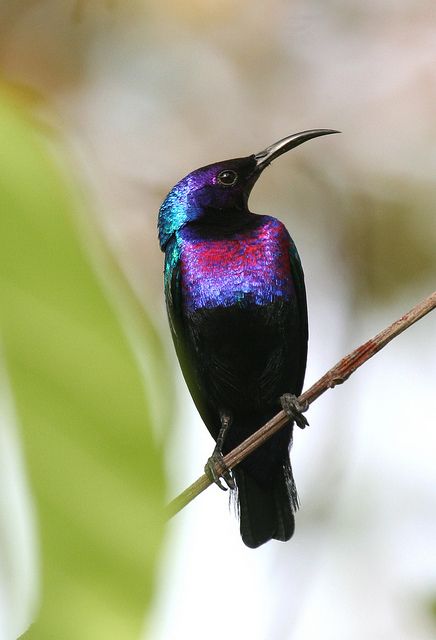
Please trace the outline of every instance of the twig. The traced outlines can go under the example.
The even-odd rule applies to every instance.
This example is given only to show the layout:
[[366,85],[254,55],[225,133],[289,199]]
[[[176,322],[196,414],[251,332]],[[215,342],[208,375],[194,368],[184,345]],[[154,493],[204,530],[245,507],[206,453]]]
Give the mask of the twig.
[[[342,359],[313,385],[299,397],[299,403],[310,405],[327,390],[345,382],[353,372],[378,352],[394,338],[431,311],[436,308],[436,291],[429,296],[392,324]],[[284,411],[280,411],[269,421],[224,457],[224,462],[228,469],[232,469],[276,432],[287,424],[288,418]],[[202,476],[168,504],[167,509],[167,518],[171,518],[208,487],[212,483],[206,475]]]

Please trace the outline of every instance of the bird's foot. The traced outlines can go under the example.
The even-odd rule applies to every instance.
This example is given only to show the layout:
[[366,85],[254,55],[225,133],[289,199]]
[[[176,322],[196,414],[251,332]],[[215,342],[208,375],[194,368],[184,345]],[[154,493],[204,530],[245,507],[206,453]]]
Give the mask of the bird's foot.
[[[213,481],[222,491],[227,491],[227,488],[233,490],[237,487],[231,473],[231,472],[225,464],[222,452],[217,449],[216,448],[207,462],[204,469],[205,473],[212,483]],[[221,477],[226,482],[227,486],[226,488],[221,481]]]
[[304,429],[309,424],[306,418],[303,414],[309,407],[309,403],[300,403],[295,395],[288,393],[281,395],[280,401],[282,408],[289,418],[296,423],[299,428]]

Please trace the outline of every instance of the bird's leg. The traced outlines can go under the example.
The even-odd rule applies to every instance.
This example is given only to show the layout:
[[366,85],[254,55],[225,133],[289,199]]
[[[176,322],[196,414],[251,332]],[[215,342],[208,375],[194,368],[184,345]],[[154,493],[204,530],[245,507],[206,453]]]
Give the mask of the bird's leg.
[[299,402],[297,396],[290,393],[285,393],[280,398],[281,405],[283,410],[292,421],[293,421],[302,429],[309,425],[309,424],[306,418],[303,414],[309,408],[309,404],[307,402],[303,404]]
[[227,489],[222,483],[220,477],[224,479],[228,486],[232,490],[236,488],[235,483],[230,471],[224,463],[222,450],[226,434],[231,424],[231,417],[230,413],[222,411],[220,414],[221,427],[217,438],[215,447],[211,457],[208,460],[205,466],[205,472],[209,479],[217,484],[221,490],[227,491]]

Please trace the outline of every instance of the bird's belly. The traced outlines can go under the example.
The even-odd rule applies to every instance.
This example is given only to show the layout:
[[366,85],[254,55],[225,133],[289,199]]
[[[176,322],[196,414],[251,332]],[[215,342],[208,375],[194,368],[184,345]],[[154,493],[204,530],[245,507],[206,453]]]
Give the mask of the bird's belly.
[[263,305],[251,304],[198,309],[189,315],[190,340],[197,363],[201,363],[199,373],[199,384],[213,405],[241,411],[264,409],[277,401],[279,395],[289,390],[291,374],[293,325],[292,318],[295,306],[289,302],[276,300],[275,302]]
[[294,290],[290,269],[288,247],[271,235],[264,237],[258,235],[251,238],[216,240],[204,240],[187,244],[181,254],[182,295],[185,309],[192,312],[197,309],[249,304],[262,305],[271,303],[279,299],[288,299],[293,296]]

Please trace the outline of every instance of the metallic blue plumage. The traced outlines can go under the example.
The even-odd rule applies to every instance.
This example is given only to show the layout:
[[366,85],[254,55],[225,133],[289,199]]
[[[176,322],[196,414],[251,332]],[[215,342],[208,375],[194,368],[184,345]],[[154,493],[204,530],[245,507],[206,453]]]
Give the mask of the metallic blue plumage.
[[190,218],[194,217],[197,211],[193,197],[195,191],[196,179],[195,175],[190,174],[176,184],[165,199],[160,208],[158,220],[159,240],[161,249],[164,250],[168,242],[175,232],[188,222]]
[[[228,191],[224,191],[217,187],[217,175],[216,164],[200,168],[184,177],[171,190],[160,207],[158,219],[158,226],[160,246],[162,251],[171,237],[187,223],[200,220],[207,214],[208,206],[226,206],[229,195]],[[239,184],[235,191],[240,192]]]

